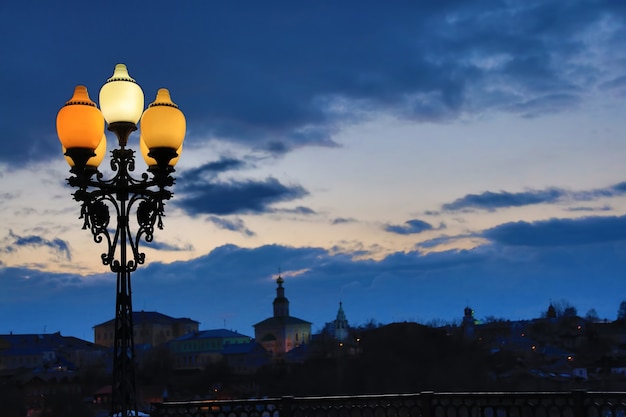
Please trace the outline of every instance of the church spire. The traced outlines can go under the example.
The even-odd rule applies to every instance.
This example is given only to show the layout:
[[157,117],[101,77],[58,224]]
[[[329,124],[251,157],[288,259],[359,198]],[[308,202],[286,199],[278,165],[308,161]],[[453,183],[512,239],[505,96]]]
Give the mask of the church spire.
[[289,302],[285,295],[284,289],[282,285],[284,282],[283,278],[279,275],[276,281],[277,283],[277,287],[276,291],[277,295],[273,302],[274,317],[289,317]]
[[335,338],[341,341],[345,341],[348,337],[348,331],[349,325],[345,313],[343,309],[342,302],[340,302],[339,307],[336,318],[334,322],[334,330]]

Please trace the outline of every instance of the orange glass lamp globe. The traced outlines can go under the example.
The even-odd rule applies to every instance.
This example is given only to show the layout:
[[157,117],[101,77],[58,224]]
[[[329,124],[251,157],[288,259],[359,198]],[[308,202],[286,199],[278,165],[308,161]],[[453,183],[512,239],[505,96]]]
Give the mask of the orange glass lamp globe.
[[118,122],[127,122],[137,124],[142,114],[144,106],[144,95],[141,88],[129,74],[125,64],[117,64],[113,74],[102,87],[99,94],[99,101],[102,114],[109,125]]
[[[140,150],[144,160],[149,167],[158,166],[157,160],[148,155],[150,151],[145,143],[142,135],[140,138]],[[183,144],[176,150],[177,156],[173,158],[168,162],[168,166],[173,167],[176,165],[180,158],[182,152]]]
[[75,88],[74,94],[70,100],[61,108],[57,115],[56,124],[58,137],[63,147],[67,149],[74,148],[95,149],[100,142],[104,131],[104,119],[100,111],[89,97],[86,87],[80,85]]
[[141,119],[141,136],[147,147],[151,150],[155,148],[167,148],[175,150],[179,149],[183,143],[186,131],[186,120],[183,114],[179,109],[177,105],[171,101],[169,90],[162,88],[157,91],[157,96],[154,102],[150,104],[144,113]]
[[[106,136],[103,132],[101,140],[99,144],[94,151],[96,155],[87,160],[86,165],[87,167],[96,168],[100,165],[106,153],[106,147],[107,143],[106,140]],[[74,167],[75,165],[73,159],[66,154],[67,149],[63,145],[62,150],[66,160],[70,167]]]

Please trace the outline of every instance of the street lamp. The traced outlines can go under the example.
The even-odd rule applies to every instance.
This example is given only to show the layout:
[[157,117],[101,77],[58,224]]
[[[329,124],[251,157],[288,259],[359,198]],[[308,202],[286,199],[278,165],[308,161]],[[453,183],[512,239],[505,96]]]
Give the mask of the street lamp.
[[[57,132],[72,175],[67,181],[75,190],[73,198],[80,203],[84,229],[90,230],[96,243],[106,242],[106,251],[101,256],[102,263],[108,266],[117,276],[112,395],[111,415],[131,416],[136,413],[133,322],[132,324],[131,273],[145,261],[145,254],[138,250],[141,239],[152,242],[155,225],[163,229],[164,202],[172,197],[172,192],[166,189],[174,184],[174,166],[179,157],[186,130],[185,116],[171,100],[168,89],[158,89],[156,100],[144,111],[144,95],[140,87],[130,76],[124,64],[117,64],[113,76],[102,86],[99,97],[100,111],[88,95],[86,87],[77,86],[72,97],[57,114]],[[134,150],[126,148],[130,134],[135,130],[141,118],[140,148],[148,167],[139,180],[132,177],[131,172],[135,170]],[[97,169],[106,151],[105,120],[109,129],[117,136],[119,148],[112,150],[110,164],[114,174],[109,180]],[[129,221],[132,214],[136,217],[137,229],[132,232]],[[109,211],[111,207],[114,212],[113,217]]]

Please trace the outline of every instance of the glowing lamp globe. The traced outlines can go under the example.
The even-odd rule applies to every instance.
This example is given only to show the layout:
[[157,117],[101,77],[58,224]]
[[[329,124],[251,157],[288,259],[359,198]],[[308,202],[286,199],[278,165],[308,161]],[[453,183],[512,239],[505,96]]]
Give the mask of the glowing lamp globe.
[[[86,166],[92,168],[97,168],[101,163],[106,153],[106,146],[107,144],[106,139],[106,135],[103,133],[99,144],[94,151],[95,155],[87,160]],[[75,162],[71,157],[67,155],[67,150],[63,145],[62,150],[66,160],[70,167],[75,167]]]
[[141,88],[129,74],[125,64],[117,64],[113,74],[102,87],[99,94],[99,101],[102,114],[109,125],[118,122],[127,122],[137,124],[142,115],[144,104],[144,95]]
[[177,105],[172,102],[169,91],[164,88],[158,90],[156,100],[148,106],[141,119],[141,135],[148,149],[152,150],[155,148],[169,148],[175,150],[179,149],[183,143],[186,131],[186,121],[184,115],[179,109]]
[[104,118],[92,100],[88,96],[87,87],[78,85],[75,89],[74,94],[70,100],[58,111],[56,122],[57,134],[62,145],[65,149],[76,148],[95,149],[99,144],[104,132]]
[[[157,160],[149,155],[150,151],[142,137],[140,137],[140,150],[144,160],[149,167],[153,167],[158,166]],[[177,156],[168,161],[168,166],[174,167],[179,160],[182,152],[182,144],[176,151]]]

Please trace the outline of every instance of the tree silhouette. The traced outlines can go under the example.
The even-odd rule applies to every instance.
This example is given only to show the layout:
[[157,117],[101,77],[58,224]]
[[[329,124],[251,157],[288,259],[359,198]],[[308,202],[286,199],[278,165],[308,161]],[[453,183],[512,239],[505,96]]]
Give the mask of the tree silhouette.
[[618,320],[626,320],[626,301],[622,301],[619,306],[617,317]]

